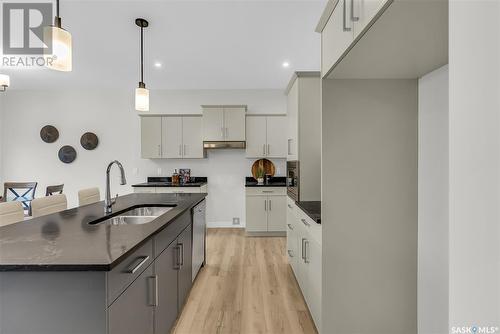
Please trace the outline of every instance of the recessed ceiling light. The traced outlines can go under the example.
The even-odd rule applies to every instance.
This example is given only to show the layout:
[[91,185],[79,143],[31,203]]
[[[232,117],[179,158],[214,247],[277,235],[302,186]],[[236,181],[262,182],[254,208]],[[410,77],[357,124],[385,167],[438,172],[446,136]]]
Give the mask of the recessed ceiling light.
[[285,62],[284,61],[282,65],[283,67],[284,68],[289,68],[290,64],[290,63],[286,61]]
[[162,63],[160,62],[155,62],[154,65],[156,68],[161,68],[162,67]]

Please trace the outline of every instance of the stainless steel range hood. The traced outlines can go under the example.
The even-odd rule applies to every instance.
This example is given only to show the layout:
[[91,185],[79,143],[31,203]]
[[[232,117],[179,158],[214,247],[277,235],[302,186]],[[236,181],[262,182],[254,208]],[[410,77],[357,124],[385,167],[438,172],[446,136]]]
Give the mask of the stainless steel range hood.
[[244,141],[204,141],[203,144],[204,149],[245,149],[246,147],[246,142]]

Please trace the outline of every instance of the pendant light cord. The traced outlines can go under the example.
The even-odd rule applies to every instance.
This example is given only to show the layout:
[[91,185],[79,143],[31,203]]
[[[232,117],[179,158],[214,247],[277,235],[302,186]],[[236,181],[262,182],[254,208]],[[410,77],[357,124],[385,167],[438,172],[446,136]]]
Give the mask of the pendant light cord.
[[143,28],[141,25],[141,80],[142,84],[144,82],[143,75],[144,70],[143,55]]

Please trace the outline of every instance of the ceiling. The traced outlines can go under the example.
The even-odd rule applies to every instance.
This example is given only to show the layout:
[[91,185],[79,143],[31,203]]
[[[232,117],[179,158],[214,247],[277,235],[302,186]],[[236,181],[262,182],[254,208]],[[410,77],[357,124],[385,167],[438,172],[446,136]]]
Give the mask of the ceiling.
[[[4,73],[11,74],[11,89],[53,89],[122,88],[133,89],[139,80],[139,29],[134,23],[135,17],[143,17],[150,21],[150,25],[145,31],[145,81],[149,89],[284,89],[294,70],[320,70],[320,36],[314,30],[327,0],[276,1],[265,0],[241,1],[237,0],[225,1],[206,0],[200,1],[118,1],[64,1],[60,3],[63,28],[71,32],[73,40],[73,71],[69,73],[58,72],[45,69],[0,69]],[[162,62],[162,68],[156,68],[153,62]],[[291,63],[289,69],[282,66],[284,61]]]

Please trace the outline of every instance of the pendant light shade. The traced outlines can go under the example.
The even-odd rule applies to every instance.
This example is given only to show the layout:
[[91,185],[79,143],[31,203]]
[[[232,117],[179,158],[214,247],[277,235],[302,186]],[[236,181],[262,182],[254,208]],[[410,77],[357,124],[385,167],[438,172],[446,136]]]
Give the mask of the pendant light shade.
[[46,61],[46,67],[54,70],[67,72],[72,70],[72,37],[70,33],[62,28],[61,21],[59,14],[59,0],[56,0],[56,15],[53,26],[44,27],[44,39],[48,45],[50,42],[52,46],[52,53],[47,54]]
[[144,72],[144,60],[143,62],[144,57],[143,30],[144,28],[148,27],[149,23],[144,19],[138,17],[135,21],[136,25],[140,27],[141,34],[140,35],[140,68],[141,66],[140,73],[140,80],[138,88],[136,88],[135,93],[135,110],[143,112],[149,111],[149,91],[146,87],[143,76]]
[[149,111],[149,89],[139,87],[135,89],[135,109],[138,111],[143,111],[141,112]]
[[10,77],[8,75],[4,74],[0,74],[0,91],[4,92],[10,85]]

